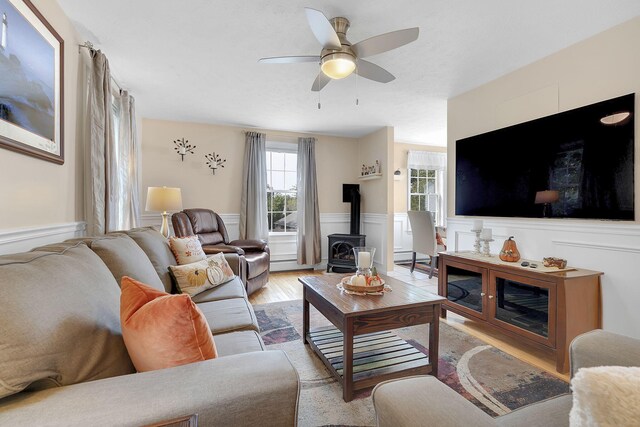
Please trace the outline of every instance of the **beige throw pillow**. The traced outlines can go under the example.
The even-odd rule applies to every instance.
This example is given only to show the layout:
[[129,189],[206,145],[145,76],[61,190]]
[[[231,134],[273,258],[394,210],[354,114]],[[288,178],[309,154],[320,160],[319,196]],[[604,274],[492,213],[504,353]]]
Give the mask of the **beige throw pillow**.
[[212,256],[204,260],[185,265],[169,267],[176,283],[176,286],[180,292],[193,296],[219,285],[232,280],[235,276],[223,254],[221,253]]
[[570,427],[588,427],[605,426],[628,427],[640,425],[640,367],[601,366],[603,367],[584,368],[580,369],[571,381],[571,386],[573,393],[573,404],[570,414]]
[[188,236],[186,237],[170,237],[170,247],[179,265],[184,265],[207,259],[197,236]]

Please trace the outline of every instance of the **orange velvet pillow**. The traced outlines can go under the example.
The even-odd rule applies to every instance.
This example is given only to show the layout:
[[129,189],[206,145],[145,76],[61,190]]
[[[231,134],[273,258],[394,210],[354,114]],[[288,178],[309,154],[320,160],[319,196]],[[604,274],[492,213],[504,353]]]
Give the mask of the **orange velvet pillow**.
[[160,291],[124,275],[121,282],[121,297],[120,314],[124,341],[131,359],[138,372],[167,368],[210,359],[218,357],[211,330],[203,314],[187,294],[173,295]]

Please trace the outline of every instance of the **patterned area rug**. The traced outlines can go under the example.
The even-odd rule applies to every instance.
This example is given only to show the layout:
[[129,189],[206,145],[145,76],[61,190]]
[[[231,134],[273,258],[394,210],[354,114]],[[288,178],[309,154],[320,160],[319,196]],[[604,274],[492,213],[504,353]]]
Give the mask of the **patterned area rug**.
[[[568,384],[495,348],[448,325],[440,323],[440,338],[439,379],[480,408],[492,416],[502,415],[520,407],[568,392]],[[302,302],[297,300],[254,306],[264,342],[271,349],[281,349],[285,351],[298,371],[302,382],[302,387],[299,410],[299,426],[312,426],[340,425],[347,426],[375,426],[375,414],[370,397],[371,389],[360,391],[352,402],[346,403],[342,400],[342,389],[313,351],[302,343]],[[428,324],[393,331],[427,355]],[[311,328],[331,325],[324,317],[312,308],[311,317]]]

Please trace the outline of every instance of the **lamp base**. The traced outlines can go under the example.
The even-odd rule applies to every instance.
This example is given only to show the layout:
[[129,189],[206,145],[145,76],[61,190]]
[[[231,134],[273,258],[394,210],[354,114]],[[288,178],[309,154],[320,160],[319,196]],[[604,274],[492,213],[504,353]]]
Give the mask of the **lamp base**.
[[169,215],[166,211],[162,213],[162,223],[161,227],[160,232],[165,238],[169,238],[170,232],[168,221],[168,215]]

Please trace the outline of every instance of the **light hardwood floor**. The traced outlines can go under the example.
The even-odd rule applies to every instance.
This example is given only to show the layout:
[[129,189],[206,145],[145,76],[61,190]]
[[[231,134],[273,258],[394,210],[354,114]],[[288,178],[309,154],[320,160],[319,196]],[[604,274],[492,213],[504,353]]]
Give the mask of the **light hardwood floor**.
[[[446,319],[440,319],[445,323],[481,340],[523,361],[546,371],[556,377],[568,382],[569,378],[568,374],[560,374],[555,369],[555,359],[551,353],[519,342],[507,336],[488,328],[480,323],[462,317],[449,312]],[[255,305],[283,301],[302,299],[302,286],[298,281],[298,277],[312,275],[327,275],[336,276],[336,283],[343,274],[327,273],[321,270],[300,270],[287,272],[271,272],[268,285],[250,296],[250,302]],[[427,275],[416,270],[411,274],[407,268],[397,267],[389,275],[412,285],[424,288],[437,294],[437,278],[429,279]]]

